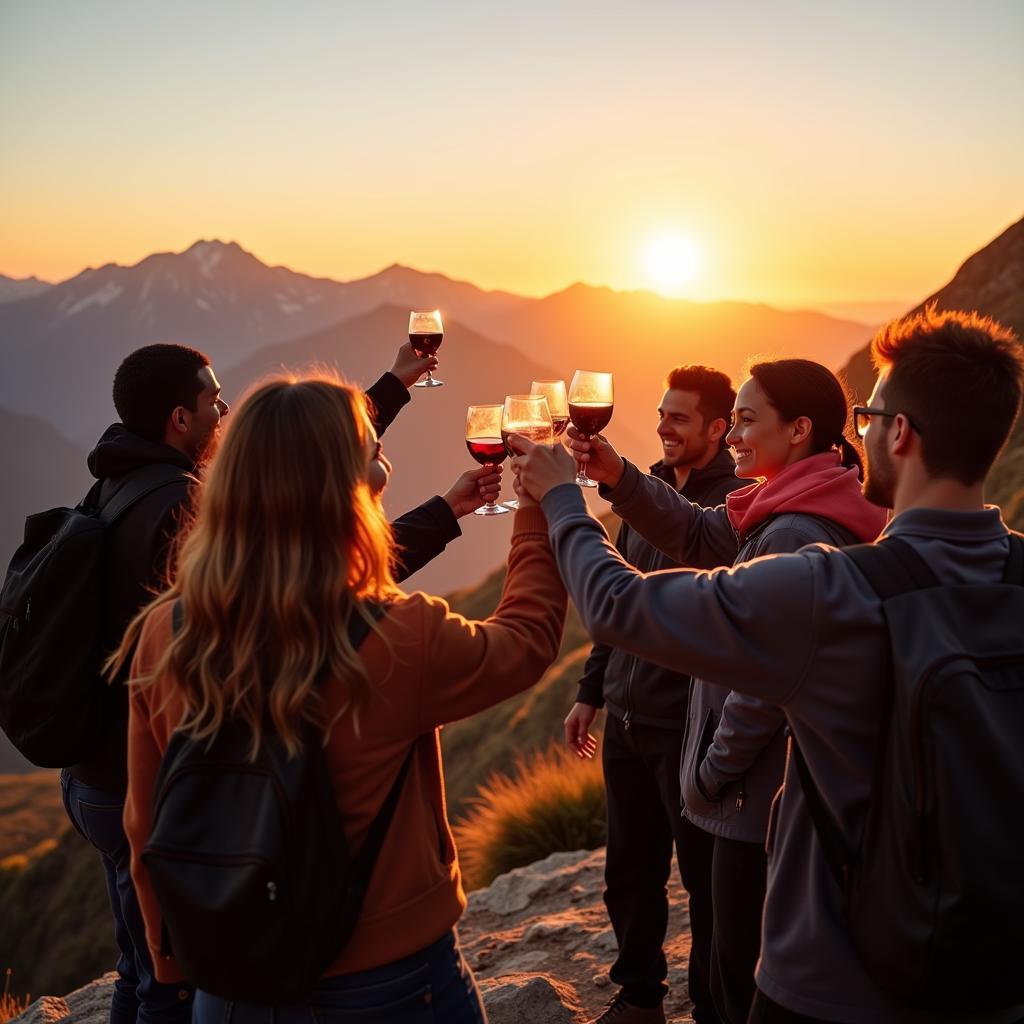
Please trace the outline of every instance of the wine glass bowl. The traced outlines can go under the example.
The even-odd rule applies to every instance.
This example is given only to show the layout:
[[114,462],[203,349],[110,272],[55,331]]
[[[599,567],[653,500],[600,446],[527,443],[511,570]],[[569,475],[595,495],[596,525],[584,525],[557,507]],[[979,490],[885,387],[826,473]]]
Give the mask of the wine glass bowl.
[[[466,429],[466,444],[470,454],[480,465],[497,465],[504,461],[507,456],[507,450],[503,440],[501,429],[502,425],[503,405],[493,405],[468,406]],[[489,516],[506,514],[509,510],[496,502],[492,497],[485,505],[475,510],[476,515]]]
[[553,434],[557,438],[566,430],[569,421],[567,393],[564,380],[538,380],[531,383],[531,394],[544,396],[547,400],[552,423]]
[[[568,406],[569,416],[573,424],[581,434],[588,438],[599,434],[611,420],[614,407],[614,388],[612,373],[583,370],[576,370],[568,392]],[[577,484],[584,487],[597,487],[596,483],[588,477],[581,462],[576,479]]]
[[[508,437],[513,434],[519,434],[538,444],[554,444],[554,436],[551,416],[545,395],[506,395],[501,423],[501,438],[510,457],[514,457],[518,453],[508,445]],[[519,508],[519,502],[514,498],[504,503],[509,508]]]
[[[426,358],[435,354],[443,339],[443,324],[439,310],[410,312],[409,321],[409,340],[414,352],[421,358]],[[443,382],[433,377],[429,368],[425,379],[415,382],[415,387],[436,387],[443,386]]]

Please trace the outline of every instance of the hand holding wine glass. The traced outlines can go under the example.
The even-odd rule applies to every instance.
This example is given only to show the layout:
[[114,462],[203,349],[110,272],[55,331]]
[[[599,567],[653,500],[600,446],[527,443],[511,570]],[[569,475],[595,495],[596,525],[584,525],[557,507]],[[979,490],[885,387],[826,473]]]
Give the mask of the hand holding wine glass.
[[[414,311],[410,313],[409,324],[409,340],[413,350],[419,358],[424,359],[434,356],[443,339],[443,324],[439,310],[432,311]],[[443,382],[433,377],[431,370],[428,367],[426,379],[415,382],[414,387],[436,387],[443,386]]]
[[[599,434],[611,420],[614,407],[614,394],[613,377],[611,373],[582,370],[577,370],[574,375],[568,393],[569,416],[575,428],[585,439]],[[581,464],[575,481],[582,487],[596,487],[597,483],[588,477],[585,465]]]
[[[501,436],[507,452],[512,458],[517,454],[508,444],[508,436],[514,433],[524,436],[535,443],[549,445],[554,443],[554,435],[551,415],[549,411],[546,398],[542,395],[506,395],[501,424]],[[506,507],[513,509],[520,507],[517,498],[505,502]]]
[[584,467],[589,479],[614,488],[621,480],[625,467],[624,460],[607,440],[601,435],[584,435],[574,426],[569,426],[567,433],[569,450]]
[[[498,466],[507,456],[507,450],[502,438],[502,427],[503,405],[491,405],[469,406],[467,413],[466,444],[471,456],[483,466]],[[475,510],[474,514],[490,516],[508,513],[508,509],[496,503],[495,497],[489,497],[483,506]]]

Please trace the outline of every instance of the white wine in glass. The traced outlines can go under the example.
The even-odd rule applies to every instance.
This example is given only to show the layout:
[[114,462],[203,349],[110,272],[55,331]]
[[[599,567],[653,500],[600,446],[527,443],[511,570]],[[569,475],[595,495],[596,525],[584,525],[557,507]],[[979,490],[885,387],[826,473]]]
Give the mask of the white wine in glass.
[[[435,354],[443,339],[443,324],[439,310],[410,312],[409,325],[409,340],[414,352],[421,358],[426,358]],[[436,387],[443,386],[443,382],[433,377],[431,372],[428,368],[426,378],[415,383],[414,387]]]
[[[507,451],[501,435],[503,405],[491,405],[469,406],[467,414],[466,443],[471,456],[482,465],[499,465],[507,456]],[[488,516],[506,514],[509,510],[489,498],[485,505],[475,510],[475,515]]]
[[[577,370],[574,375],[568,393],[569,416],[573,424],[581,434],[588,438],[595,436],[603,430],[611,420],[614,406],[614,394],[613,377],[611,373],[582,370]],[[581,462],[575,483],[583,487],[597,487],[596,483],[588,477]]]
[[[506,395],[501,423],[501,438],[510,457],[514,457],[517,453],[508,445],[508,437],[512,434],[519,434],[538,444],[554,444],[554,435],[551,416],[546,399],[543,395]],[[519,502],[514,498],[504,503],[507,508],[519,508]]]
[[565,431],[569,423],[568,406],[566,386],[564,380],[540,380],[531,382],[531,394],[544,396],[547,400],[552,423],[553,434],[557,438]]

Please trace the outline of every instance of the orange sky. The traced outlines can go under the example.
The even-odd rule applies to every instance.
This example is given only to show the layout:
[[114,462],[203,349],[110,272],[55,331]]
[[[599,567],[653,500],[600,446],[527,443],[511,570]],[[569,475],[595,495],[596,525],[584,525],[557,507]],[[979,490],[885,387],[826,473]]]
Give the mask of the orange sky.
[[394,261],[526,294],[545,294],[579,280],[621,288],[654,287],[646,256],[652,240],[667,234],[688,240],[699,254],[697,273],[676,292],[694,298],[742,298],[789,306],[839,300],[920,299],[946,281],[960,262],[1024,213],[1024,60],[1024,6],[989,0],[955,10],[908,2],[895,13],[879,0],[837,12],[819,4],[734,2],[713,11],[695,3],[596,4],[556,11],[534,2],[497,13],[470,4],[404,5],[352,15],[343,4],[182,3],[170,6],[7,0],[0,16],[0,274],[62,279],[91,264],[135,262],[153,251],[182,249],[201,236],[236,240],[266,261],[341,279],[365,276]]

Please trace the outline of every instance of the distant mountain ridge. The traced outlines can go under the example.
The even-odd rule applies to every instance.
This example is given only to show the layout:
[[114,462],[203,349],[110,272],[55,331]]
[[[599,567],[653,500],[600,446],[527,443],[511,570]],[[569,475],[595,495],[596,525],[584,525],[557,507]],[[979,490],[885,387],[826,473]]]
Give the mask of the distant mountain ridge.
[[0,303],[5,303],[35,296],[44,292],[53,287],[51,283],[41,280],[34,276],[21,279],[13,278],[0,274]]

